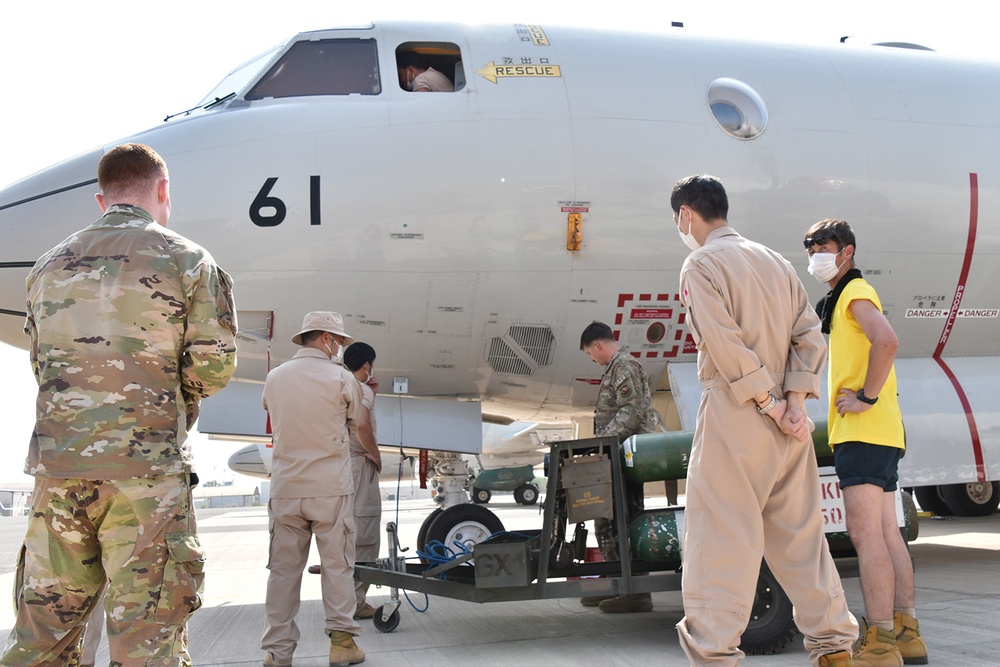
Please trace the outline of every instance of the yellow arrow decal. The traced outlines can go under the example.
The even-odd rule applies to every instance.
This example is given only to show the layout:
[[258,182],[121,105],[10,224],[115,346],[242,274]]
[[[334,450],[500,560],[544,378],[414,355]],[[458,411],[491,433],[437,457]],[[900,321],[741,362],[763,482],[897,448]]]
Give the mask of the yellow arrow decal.
[[496,84],[500,78],[554,77],[561,77],[561,71],[558,65],[545,64],[531,65],[504,65],[498,66],[491,60],[486,66],[476,72],[491,82]]

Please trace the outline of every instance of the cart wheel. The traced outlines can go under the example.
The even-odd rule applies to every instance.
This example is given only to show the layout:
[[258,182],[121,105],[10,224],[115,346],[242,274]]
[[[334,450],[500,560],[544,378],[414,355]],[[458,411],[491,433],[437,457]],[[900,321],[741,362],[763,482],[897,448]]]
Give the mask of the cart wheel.
[[514,490],[514,498],[517,503],[523,505],[533,505],[537,502],[539,494],[539,487],[532,483],[526,483]]
[[392,632],[398,627],[400,620],[400,615],[398,609],[394,610],[387,620],[383,621],[383,606],[377,607],[373,620],[376,629],[384,633],[388,633]]

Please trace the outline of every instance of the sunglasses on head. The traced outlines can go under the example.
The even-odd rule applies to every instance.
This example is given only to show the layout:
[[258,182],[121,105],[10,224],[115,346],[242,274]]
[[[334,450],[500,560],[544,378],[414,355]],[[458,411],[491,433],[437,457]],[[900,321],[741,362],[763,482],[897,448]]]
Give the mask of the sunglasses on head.
[[812,245],[823,245],[834,238],[829,234],[819,234],[804,239],[804,247],[807,251]]

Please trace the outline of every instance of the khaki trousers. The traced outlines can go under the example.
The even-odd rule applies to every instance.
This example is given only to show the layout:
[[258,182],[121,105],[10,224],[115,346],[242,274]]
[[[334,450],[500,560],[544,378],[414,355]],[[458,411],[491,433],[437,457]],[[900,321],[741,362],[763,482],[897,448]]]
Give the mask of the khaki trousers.
[[738,647],[752,607],[761,559],[765,559],[794,606],[794,617],[814,666],[822,654],[849,649],[859,630],[856,622],[849,612],[841,583],[823,534],[818,472],[812,442],[802,443],[782,434],[771,418],[757,414],[752,404],[737,405],[727,387],[707,388],[702,396],[687,483],[682,585],[685,616],[677,626],[681,644],[692,665],[737,665],[744,655]]
[[[355,488],[354,511],[356,527],[356,548],[355,563],[373,562],[379,557],[380,544],[382,503],[378,475],[375,465],[369,458],[359,455],[351,454],[351,462]],[[359,608],[365,603],[369,584],[360,581],[355,583],[356,603]]]
[[297,499],[273,498],[268,503],[270,541],[268,566],[269,572],[265,602],[266,622],[261,648],[272,653],[279,664],[290,664],[301,633],[295,621],[300,605],[301,581],[308,557],[311,538],[315,536],[321,564],[321,585],[325,616],[324,630],[328,635],[334,631],[345,631],[359,636],[362,628],[353,620],[356,604],[354,590],[353,567],[355,556],[353,495]]

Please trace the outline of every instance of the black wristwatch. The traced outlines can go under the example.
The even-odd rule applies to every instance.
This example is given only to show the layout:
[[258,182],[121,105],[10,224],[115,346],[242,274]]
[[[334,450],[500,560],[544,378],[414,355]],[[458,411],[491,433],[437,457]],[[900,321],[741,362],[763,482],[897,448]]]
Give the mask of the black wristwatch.
[[878,402],[878,397],[870,398],[865,395],[863,387],[857,391],[856,397],[858,400],[869,405],[874,405]]

